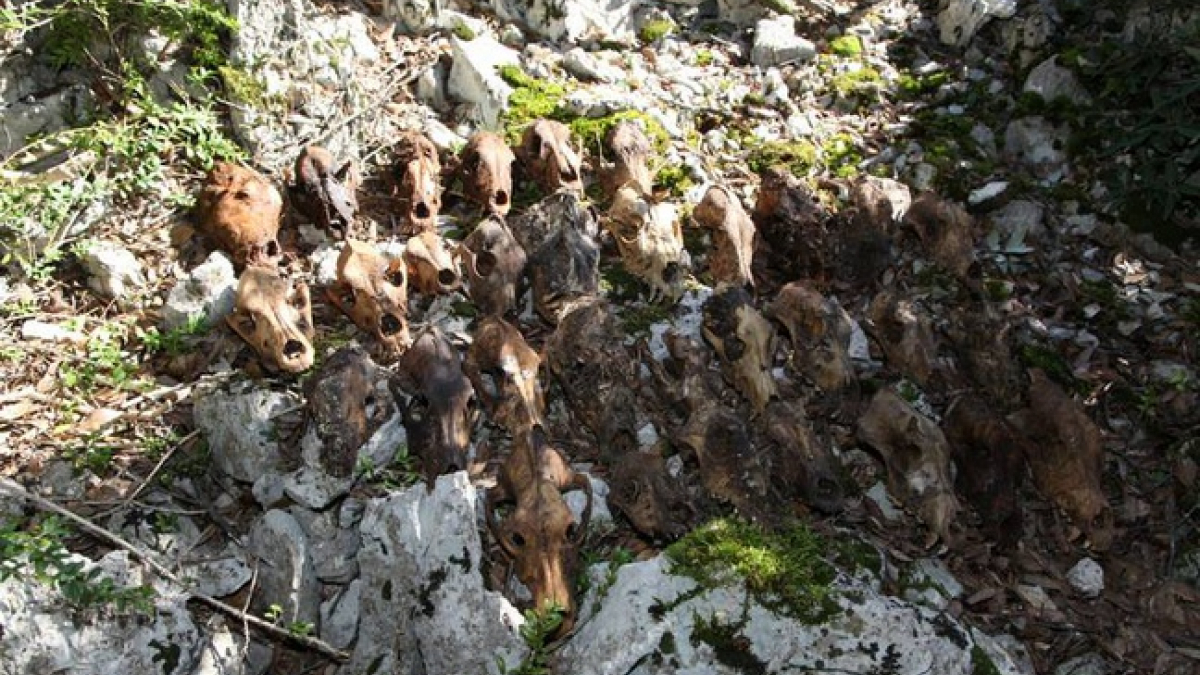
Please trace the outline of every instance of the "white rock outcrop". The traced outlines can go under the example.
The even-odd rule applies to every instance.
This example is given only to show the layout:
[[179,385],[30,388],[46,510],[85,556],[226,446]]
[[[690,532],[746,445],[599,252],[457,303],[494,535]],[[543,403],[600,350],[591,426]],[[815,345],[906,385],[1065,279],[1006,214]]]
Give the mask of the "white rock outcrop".
[[232,312],[235,303],[237,281],[232,263],[222,252],[211,253],[204,263],[193,269],[187,277],[177,282],[170,292],[162,308],[162,329],[169,330],[184,327],[191,319],[200,318],[211,327]]
[[634,10],[642,3],[636,0],[491,0],[492,8],[502,20],[521,23],[537,36],[546,40],[566,42],[572,44],[583,42],[620,42],[632,44],[635,37],[635,23]]
[[281,467],[279,445],[275,438],[274,416],[296,406],[296,398],[290,394],[257,388],[250,383],[238,383],[227,389],[203,387],[194,393],[193,420],[209,444],[214,464],[221,472],[241,482],[252,483],[262,479],[266,474],[277,474]]
[[519,65],[521,59],[516,51],[498,42],[489,35],[482,35],[468,41],[452,36],[450,40],[453,60],[447,83],[448,94],[453,98],[475,106],[473,117],[486,129],[499,129],[501,113],[506,109],[509,95],[514,91],[499,75],[498,68],[508,65]]
[[980,28],[992,18],[1010,19],[1016,12],[1017,0],[950,0],[946,6],[937,16],[940,40],[945,44],[954,46],[963,47],[969,43]]
[[81,261],[88,275],[88,284],[91,289],[103,297],[120,300],[125,298],[129,291],[145,285],[145,275],[140,261],[126,248],[114,242],[97,242],[87,248],[82,257]]
[[751,62],[760,67],[767,68],[790,62],[810,60],[817,54],[814,43],[796,34],[794,16],[781,16],[761,20],[756,23],[754,42],[750,57]]

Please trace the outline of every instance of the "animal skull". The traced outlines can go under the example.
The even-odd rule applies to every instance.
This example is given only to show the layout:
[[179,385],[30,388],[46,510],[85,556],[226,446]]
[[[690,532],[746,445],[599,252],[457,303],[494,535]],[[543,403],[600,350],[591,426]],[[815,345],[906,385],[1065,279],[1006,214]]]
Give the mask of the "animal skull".
[[627,270],[645,280],[651,287],[651,302],[663,297],[673,301],[682,295],[686,269],[685,256],[680,222],[676,206],[666,202],[652,203],[639,194],[633,187],[627,185],[618,189],[606,221],[606,226],[616,239],[621,256]]
[[705,304],[702,330],[705,338],[713,347],[720,357],[726,378],[750,401],[756,414],[763,412],[771,398],[777,394],[777,387],[771,372],[774,349],[774,328],[753,306],[749,295],[743,288],[731,287],[714,294]]
[[355,191],[359,182],[359,176],[349,161],[337,169],[331,154],[324,148],[317,146],[307,146],[297,159],[294,169],[295,181],[291,188],[291,192],[298,209],[318,227],[331,233],[337,238],[344,239],[349,235],[358,207]]
[[282,206],[282,198],[274,186],[260,174],[250,169],[230,163],[221,162],[216,164],[208,174],[196,204],[202,231],[214,241],[218,247],[230,254],[236,266],[240,268],[250,265],[276,265],[282,253],[277,237]]
[[424,134],[414,131],[407,131],[402,133],[397,149],[395,172],[398,179],[398,195],[401,211],[401,232],[409,235],[436,230],[436,221],[441,205],[441,194],[440,180],[441,166],[436,147]]
[[610,194],[624,186],[631,186],[637,195],[645,196],[651,194],[653,187],[653,177],[647,163],[654,148],[639,124],[631,120],[623,120],[611,128],[605,138],[605,143],[612,155],[614,164],[607,178],[608,190]]
[[[499,472],[497,487],[489,493],[485,503],[486,522],[494,538],[513,563],[516,575],[532,592],[536,610],[554,606],[564,611],[564,619],[558,634],[568,633],[573,626],[576,608],[572,587],[579,547],[586,532],[592,505],[592,491],[587,477],[572,470],[559,452],[548,443],[542,427],[535,426],[518,436],[511,455]],[[576,524],[561,493],[570,489],[583,489],[587,499],[580,523]],[[502,521],[496,519],[496,505],[515,501],[514,510]]]
[[524,166],[525,172],[547,193],[553,193],[561,189],[583,191],[580,156],[571,145],[570,129],[560,122],[542,119],[536,121],[525,131],[517,153]]
[[467,469],[475,395],[470,382],[463,372],[462,363],[457,351],[439,329],[431,327],[420,334],[409,349],[404,352],[397,364],[395,385],[402,391],[393,390],[399,400],[401,391],[412,395],[403,413],[404,421],[411,447],[422,459],[427,486],[431,492],[438,475]]
[[229,326],[254,349],[265,367],[270,370],[297,373],[307,370],[314,363],[314,352],[312,344],[313,330],[310,296],[308,286],[302,282],[293,283],[279,275],[278,271],[253,265],[244,271],[239,283],[235,308],[226,319]]
[[845,491],[839,476],[837,460],[828,444],[820,441],[806,423],[807,417],[802,405],[794,401],[775,401],[768,405],[764,418],[767,438],[771,441],[770,453],[772,460],[774,481],[787,493],[796,494],[810,506],[820,512],[830,514],[839,512],[844,508]]
[[[584,208],[575,195],[567,193],[549,198],[557,203],[570,202],[564,209],[549,209],[562,214],[559,220],[540,224],[550,233],[542,243],[531,250],[529,264],[534,306],[539,315],[549,323],[556,323],[570,301],[586,296],[597,295],[599,287],[599,246],[594,237],[596,226],[595,218],[590,209]],[[521,222],[530,222],[535,212],[532,208]]]
[[336,283],[326,292],[329,300],[351,319],[359,329],[375,337],[389,357],[397,356],[410,346],[407,291],[408,280],[407,265],[403,260],[389,259],[380,254],[372,244],[348,239],[338,259]]
[[803,373],[825,392],[839,391],[852,382],[855,375],[848,351],[852,330],[851,320],[834,298],[827,299],[803,282],[791,282],[782,288],[774,301],[764,308],[765,315],[782,323],[788,332]]
[[713,251],[709,260],[709,271],[715,284],[727,283],[738,286],[755,285],[751,269],[756,231],[753,221],[743,207],[739,198],[728,188],[714,185],[708,189],[700,203],[695,207],[692,216],[697,224],[712,231]]
[[[541,359],[515,327],[501,318],[494,316],[482,319],[477,328],[463,367],[484,407],[494,421],[514,435],[544,422],[545,405],[538,377]],[[485,375],[490,382],[485,382]]]
[[464,192],[467,198],[479,204],[490,213],[505,215],[510,211],[513,186],[512,166],[516,159],[515,155],[500,135],[485,131],[474,134],[461,154],[461,174]]
[[415,290],[426,295],[444,294],[454,291],[462,284],[456,262],[447,249],[443,238],[435,231],[425,231],[408,239],[403,256],[408,266],[409,274]]
[[518,284],[526,267],[526,252],[517,242],[512,233],[500,218],[490,217],[480,223],[460,246],[459,251],[466,277],[469,296],[483,315],[503,315],[515,308],[518,297]]
[[[327,475],[343,478],[351,478],[357,465],[359,451],[370,439],[396,412],[395,400],[387,386],[390,374],[374,362],[368,354],[359,347],[343,347],[326,360],[318,371],[305,384],[308,430],[318,438],[319,457],[312,457]],[[306,451],[305,461],[310,461]]]

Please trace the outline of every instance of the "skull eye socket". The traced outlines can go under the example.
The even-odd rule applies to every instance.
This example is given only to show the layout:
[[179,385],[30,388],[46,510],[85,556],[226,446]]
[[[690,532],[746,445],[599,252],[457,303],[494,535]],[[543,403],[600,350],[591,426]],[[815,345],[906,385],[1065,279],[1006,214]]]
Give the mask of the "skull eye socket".
[[523,548],[526,543],[524,536],[517,532],[510,533],[509,540],[514,548]]
[[385,278],[388,283],[397,287],[404,287],[406,283],[406,277],[402,266],[397,266],[397,267],[389,271]]
[[419,423],[423,421],[428,410],[428,402],[424,397],[416,396],[410,402],[406,410],[408,420],[415,423]]
[[237,320],[241,332],[246,333],[253,333],[256,329],[256,321],[253,316],[247,315],[242,315]]
[[398,318],[391,314],[386,314],[381,317],[380,324],[381,333],[385,336],[391,336],[400,332],[403,328],[403,324]]
[[289,299],[290,304],[296,309],[301,310],[305,309],[308,304],[308,299],[307,294],[298,289],[294,289],[293,293]]
[[568,525],[566,529],[566,537],[569,539],[575,539],[578,532],[578,525],[572,520]]
[[352,308],[357,304],[356,293],[351,289],[347,289],[340,294],[340,299],[344,306],[348,308]]
[[724,349],[727,359],[735,361],[741,359],[745,353],[746,346],[743,340],[737,337],[729,337],[724,342]]
[[267,256],[272,258],[280,256],[280,246],[276,240],[270,240],[265,244],[264,249]]
[[438,272],[438,281],[441,286],[449,286],[453,284],[457,281],[457,275],[453,270],[447,269],[443,269]]

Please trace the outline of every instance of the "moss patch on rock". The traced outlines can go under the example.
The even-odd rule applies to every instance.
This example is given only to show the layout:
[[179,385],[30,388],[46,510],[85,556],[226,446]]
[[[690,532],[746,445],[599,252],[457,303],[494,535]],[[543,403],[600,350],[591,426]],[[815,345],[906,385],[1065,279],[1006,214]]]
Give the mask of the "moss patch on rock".
[[750,170],[756,173],[760,173],[774,166],[785,166],[793,175],[800,176],[808,175],[817,164],[817,148],[811,142],[801,140],[766,143],[754,148],[747,158],[747,165]]
[[665,128],[653,117],[646,113],[635,110],[624,110],[601,117],[576,117],[565,119],[574,136],[582,140],[585,150],[595,155],[601,152],[604,140],[609,131],[620,122],[626,120],[635,120],[640,122],[656,153],[661,154],[666,151],[670,142],[670,137]]
[[499,67],[497,72],[503,80],[513,88],[508,100],[508,108],[502,116],[502,123],[506,140],[512,145],[519,143],[522,134],[527,126],[538,119],[544,118],[559,119],[563,117],[562,104],[567,92],[566,87],[558,83],[534,78],[525,73],[519,66],[508,65]]

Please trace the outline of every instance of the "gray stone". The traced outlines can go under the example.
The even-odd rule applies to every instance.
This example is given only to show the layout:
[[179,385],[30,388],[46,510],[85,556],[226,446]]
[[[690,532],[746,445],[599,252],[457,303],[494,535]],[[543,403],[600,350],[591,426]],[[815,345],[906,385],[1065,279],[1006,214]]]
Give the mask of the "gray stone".
[[320,638],[337,649],[346,649],[354,640],[357,634],[362,584],[361,580],[355,580],[320,606],[321,623]]
[[[134,620],[130,616],[94,609],[74,610],[55,588],[38,581],[31,569],[0,582],[0,612],[4,629],[0,633],[1,671],[5,673],[154,673],[162,675],[191,675],[199,662],[206,642],[202,633],[193,622],[186,605],[188,596],[179,589],[160,584],[153,600],[153,611]],[[132,562],[125,551],[116,551],[95,562],[78,555],[68,555],[68,561],[81,565],[81,574],[100,569],[100,578],[110,578],[118,588],[149,584],[141,564]],[[9,561],[22,566],[25,560]]]
[[906,571],[904,598],[914,603],[925,605],[937,610],[945,610],[951,601],[961,596],[965,590],[941,560],[929,558],[915,560]]
[[946,6],[937,16],[937,23],[940,33],[940,39],[945,44],[960,47],[964,47],[971,41],[978,30],[992,18],[1010,19],[1016,12],[1016,0],[949,0]]
[[1097,598],[1104,589],[1104,570],[1094,559],[1084,557],[1067,572],[1067,579],[1072,588],[1087,598]]
[[631,45],[635,40],[634,8],[640,3],[627,0],[491,0],[491,6],[502,20],[510,22],[519,22],[534,34],[544,39],[572,44],[584,42],[622,42]]
[[[607,497],[609,493],[609,487],[604,481],[586,473],[592,488],[592,508],[590,518],[590,523],[599,524],[610,523],[614,520],[607,504]],[[588,497],[580,490],[573,490],[564,494],[564,498],[576,521],[580,520]]]
[[772,15],[771,5],[778,7],[784,14],[791,15],[797,10],[796,4],[791,0],[780,0],[776,2],[769,2],[765,0],[717,0],[717,9],[720,20],[731,23],[737,26],[748,26],[765,17]]
[[43,495],[59,499],[78,499],[83,497],[86,481],[83,476],[78,475],[72,463],[67,461],[51,461],[46,464],[45,469],[39,479],[40,491]]
[[795,34],[795,17],[788,15],[759,20],[756,24],[754,43],[750,57],[751,63],[764,68],[795,61],[807,61],[816,56],[816,46],[810,41]]
[[128,291],[145,285],[145,277],[141,264],[129,250],[114,242],[96,242],[87,248],[82,257],[81,261],[89,277],[88,282],[89,287],[103,297],[120,300],[125,298]]
[[281,609],[277,620],[286,626],[300,621],[315,626],[319,616],[320,588],[310,554],[310,548],[304,530],[292,515],[278,508],[267,512],[255,522],[247,539],[247,549],[258,561],[258,590],[251,604],[260,615],[277,605]]
[[1006,241],[1011,239],[1015,233],[1020,232],[1020,238],[1024,239],[1026,234],[1034,238],[1041,237],[1045,233],[1044,220],[1044,208],[1038,203],[1026,200],[1013,200],[998,210],[993,212],[989,216],[1001,239]]
[[563,67],[570,73],[581,79],[609,83],[615,82],[625,78],[620,69],[612,67],[602,62],[599,58],[580,47],[575,47],[565,54],[563,60]]
[[232,312],[235,303],[237,279],[231,262],[222,252],[214,251],[203,263],[192,270],[188,277],[177,282],[170,292],[162,308],[162,328],[167,331],[186,326],[191,319],[199,317],[211,327]]
[[196,562],[185,562],[182,566],[185,577],[191,580],[192,586],[197,593],[219,598],[234,594],[251,580],[252,572],[236,547],[228,546],[224,554],[217,556],[208,556]]
[[357,555],[360,544],[360,536],[357,529],[344,529],[339,526],[337,515],[331,510],[318,513],[294,505],[289,511],[305,531],[308,541],[314,568],[318,578],[325,583],[340,584],[348,583],[358,575]]
[[1091,103],[1091,97],[1072,71],[1057,64],[1057,56],[1052,56],[1033,68],[1026,79],[1022,91],[1028,93],[1035,93],[1049,103],[1061,98],[1077,105],[1087,105]]
[[470,41],[465,41],[455,36],[451,36],[451,53],[453,61],[447,83],[447,90],[451,97],[474,106],[473,116],[485,129],[499,129],[500,117],[506,106],[513,88],[503,81],[497,71],[500,66],[520,64],[519,54],[514,50],[501,44],[489,35],[481,35]]
[[370,671],[382,673],[499,673],[498,658],[511,666],[520,662],[527,649],[517,632],[523,618],[502,596],[485,588],[480,570],[482,557],[476,513],[477,496],[464,471],[439,477],[431,493],[421,484],[389,497],[370,501],[360,527],[362,546],[359,553],[362,585],[358,637],[349,662],[339,671],[348,675]]
[[[560,653],[560,671],[581,675],[676,673],[730,674],[747,671],[721,662],[713,645],[707,644],[698,624],[731,631],[745,647],[742,658],[759,672],[771,673],[812,670],[831,672],[861,672],[930,673],[967,675],[977,670],[971,654],[978,643],[969,630],[944,613],[912,605],[879,592],[876,584],[843,576],[834,581],[835,600],[841,609],[816,625],[771,612],[759,604],[738,581],[718,588],[698,588],[692,580],[669,573],[670,563],[661,555],[651,560],[622,566],[598,609],[590,594],[583,606],[583,618],[573,638]],[[1015,674],[1033,673],[1022,661],[993,644],[992,661],[998,673]],[[860,648],[870,643],[877,647],[868,651]]]
[[0,157],[7,157],[25,146],[32,135],[45,135],[67,128],[72,120],[84,119],[92,98],[88,89],[82,85],[75,84],[64,88],[60,91],[43,97],[20,100],[0,110]]
[[435,0],[383,0],[383,17],[391,19],[395,19],[403,32],[412,35],[423,35],[428,33],[438,26],[439,2]]
[[291,394],[256,388],[247,382],[225,390],[208,387],[199,387],[194,394],[193,418],[196,425],[207,440],[214,463],[221,472],[239,481],[252,482],[259,481],[264,474],[277,473],[281,466],[278,443],[274,440],[275,430],[273,418],[276,414],[295,407],[296,400]]
[[1027,167],[1046,184],[1054,184],[1066,177],[1068,157],[1066,149],[1071,129],[1066,123],[1056,126],[1038,115],[1014,120],[1008,125],[1005,135],[1005,155],[1008,160]]
[[1054,675],[1109,675],[1114,673],[1114,669],[1102,655],[1093,652],[1072,659],[1059,665],[1054,671]]

